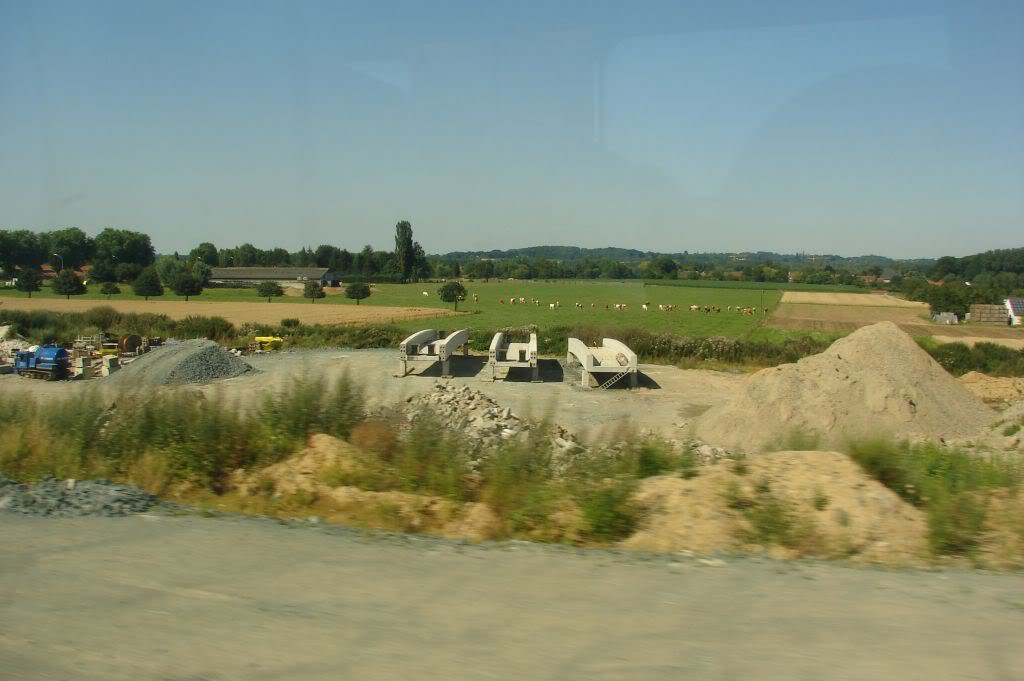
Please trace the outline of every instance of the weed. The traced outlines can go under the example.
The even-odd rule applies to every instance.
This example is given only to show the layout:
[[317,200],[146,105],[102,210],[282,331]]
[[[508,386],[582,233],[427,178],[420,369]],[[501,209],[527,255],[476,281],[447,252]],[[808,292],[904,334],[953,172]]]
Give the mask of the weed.
[[815,491],[812,501],[813,508],[818,511],[822,511],[826,509],[831,501],[822,488],[818,487]]
[[605,484],[584,494],[579,501],[587,526],[585,534],[589,538],[600,541],[610,541],[626,537],[633,532],[638,521],[638,510],[631,500],[634,489],[633,481],[619,480]]
[[685,479],[691,479],[699,475],[699,462],[695,451],[691,448],[687,448],[680,456],[679,468],[681,477]]
[[962,450],[945,448],[930,444],[915,445],[881,440],[872,440],[850,443],[849,449],[851,457],[870,475],[911,503],[924,509],[928,515],[929,541],[932,551],[937,554],[970,555],[978,546],[985,524],[986,508],[983,497],[989,492],[998,488],[1017,489],[1021,480],[1021,465],[1008,458],[972,454]]
[[1002,434],[1008,437],[1012,436],[1018,433],[1021,429],[1021,424],[1017,423],[1008,425],[1003,429]]
[[739,476],[746,476],[749,472],[749,465],[745,454],[739,453],[733,455],[733,461],[732,472]]

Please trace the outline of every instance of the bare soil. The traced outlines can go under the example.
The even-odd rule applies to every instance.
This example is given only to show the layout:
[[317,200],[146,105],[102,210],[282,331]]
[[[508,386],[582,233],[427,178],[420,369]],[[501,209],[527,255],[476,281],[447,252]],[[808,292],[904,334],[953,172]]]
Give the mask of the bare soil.
[[63,312],[83,312],[91,308],[108,305],[123,313],[147,313],[164,314],[176,320],[195,315],[222,317],[236,325],[248,322],[264,324],[279,324],[283,318],[296,318],[306,324],[343,325],[351,324],[388,323],[411,319],[444,317],[455,314],[451,311],[434,308],[334,305],[306,303],[222,302],[140,300],[104,301],[88,300],[5,298],[2,302],[4,309],[25,310],[49,310]]

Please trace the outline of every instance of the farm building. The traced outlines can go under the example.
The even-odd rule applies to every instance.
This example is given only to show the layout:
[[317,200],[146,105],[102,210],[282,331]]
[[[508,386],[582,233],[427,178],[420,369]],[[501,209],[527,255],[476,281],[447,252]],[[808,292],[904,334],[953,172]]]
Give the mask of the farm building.
[[969,321],[973,323],[992,323],[1007,324],[1007,307],[1004,305],[982,304],[971,304],[969,314]]
[[933,315],[933,321],[937,323],[951,325],[959,324],[958,316],[954,313],[948,312],[943,312]]
[[1004,301],[1009,317],[1009,323],[1015,326],[1021,326],[1024,322],[1024,298],[1016,297],[1008,298]]
[[303,284],[308,281],[318,281],[325,286],[333,286],[338,285],[340,277],[326,268],[312,267],[214,267],[211,272],[210,283],[215,286],[234,287],[250,287],[266,281],[274,281],[283,286],[294,286]]

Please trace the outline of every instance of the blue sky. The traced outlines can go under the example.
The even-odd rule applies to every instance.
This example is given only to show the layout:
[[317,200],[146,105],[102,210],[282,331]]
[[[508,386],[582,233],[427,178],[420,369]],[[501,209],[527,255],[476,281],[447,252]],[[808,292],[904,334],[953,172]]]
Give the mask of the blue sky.
[[41,229],[75,225],[93,233],[108,225],[150,232],[159,251],[186,251],[200,241],[295,247],[324,243],[391,248],[394,222],[408,218],[428,252],[540,245],[621,246],[664,251],[779,251],[926,257],[1024,245],[1024,2],[983,1],[558,3],[396,2],[0,2],[0,227]]

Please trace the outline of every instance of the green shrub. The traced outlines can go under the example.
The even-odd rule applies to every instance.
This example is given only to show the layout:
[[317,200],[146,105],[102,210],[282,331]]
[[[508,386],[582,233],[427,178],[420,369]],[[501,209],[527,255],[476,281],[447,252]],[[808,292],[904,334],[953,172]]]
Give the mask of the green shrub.
[[960,449],[946,448],[931,444],[914,444],[881,440],[852,442],[848,448],[851,456],[867,473],[911,503],[924,509],[928,516],[930,546],[936,554],[969,554],[979,541],[985,518],[985,507],[981,500],[986,491],[999,488],[1018,489],[1021,479],[1021,465],[1013,459],[996,455],[973,454]]
[[595,488],[582,495],[579,501],[587,526],[585,534],[588,538],[599,541],[613,541],[627,537],[635,530],[638,520],[638,509],[631,499],[636,485],[630,480],[618,480]]

